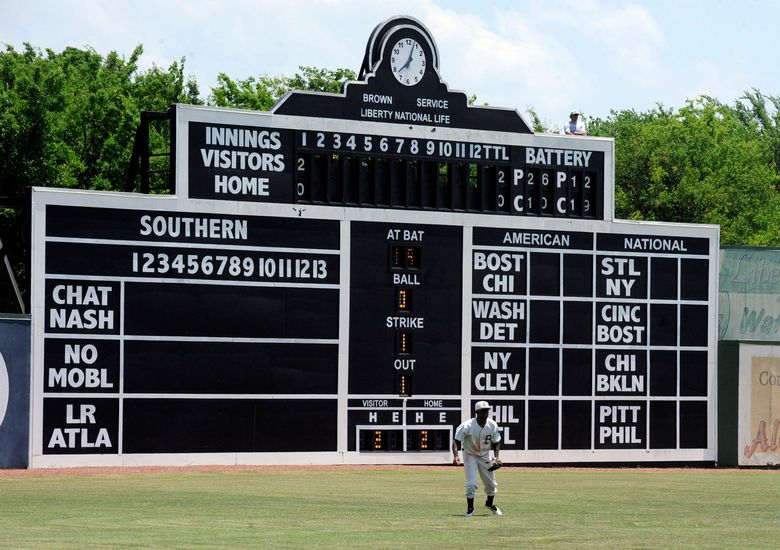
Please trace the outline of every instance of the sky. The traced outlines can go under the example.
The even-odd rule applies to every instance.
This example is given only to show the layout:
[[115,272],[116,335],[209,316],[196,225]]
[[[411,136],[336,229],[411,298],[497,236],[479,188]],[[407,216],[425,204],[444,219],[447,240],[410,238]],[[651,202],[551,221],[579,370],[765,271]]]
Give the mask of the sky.
[[440,73],[451,89],[477,95],[477,102],[518,109],[524,115],[532,107],[547,126],[562,124],[571,110],[581,111],[588,118],[609,116],[611,110],[649,110],[659,103],[667,107],[681,107],[689,100],[705,94],[731,104],[746,91],[756,87],[766,95],[780,95],[780,0],[662,0],[625,2],[602,0],[499,0],[495,1],[395,0],[0,0],[0,42],[20,50],[24,43],[58,52],[68,46],[89,47],[104,55],[114,50],[127,58],[139,43],[144,49],[139,68],[165,67],[184,57],[186,74],[195,78],[205,99],[221,71],[236,80],[261,75],[293,75],[300,65],[359,70],[367,40],[376,25],[395,15],[409,15],[421,21],[431,32],[440,53]]

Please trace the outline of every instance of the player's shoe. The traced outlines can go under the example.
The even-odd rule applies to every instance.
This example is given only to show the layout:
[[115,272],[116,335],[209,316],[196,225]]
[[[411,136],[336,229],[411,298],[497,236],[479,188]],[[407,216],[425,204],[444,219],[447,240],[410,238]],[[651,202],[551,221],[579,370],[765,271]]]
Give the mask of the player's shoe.
[[501,510],[494,504],[490,505],[486,503],[485,507],[495,515],[497,516],[501,516],[502,514]]
[[466,513],[466,517],[472,517],[474,513],[474,509],[472,508],[468,508]]

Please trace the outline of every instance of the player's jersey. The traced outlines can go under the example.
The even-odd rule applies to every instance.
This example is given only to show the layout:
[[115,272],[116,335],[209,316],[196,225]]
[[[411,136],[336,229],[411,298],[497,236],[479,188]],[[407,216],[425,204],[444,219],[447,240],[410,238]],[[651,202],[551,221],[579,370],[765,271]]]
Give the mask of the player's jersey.
[[494,443],[500,442],[501,438],[497,423],[490,418],[486,419],[485,427],[481,427],[475,417],[459,425],[456,431],[454,438],[462,443],[463,451],[475,456],[484,456],[491,450]]

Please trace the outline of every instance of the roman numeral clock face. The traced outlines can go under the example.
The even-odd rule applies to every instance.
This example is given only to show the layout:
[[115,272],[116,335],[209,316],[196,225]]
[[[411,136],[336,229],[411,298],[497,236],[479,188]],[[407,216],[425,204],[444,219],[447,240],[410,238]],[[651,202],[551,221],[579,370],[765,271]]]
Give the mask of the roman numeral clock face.
[[425,53],[423,49],[417,41],[411,38],[401,38],[394,46],[391,53],[390,67],[396,79],[402,84],[406,86],[413,86],[422,80],[426,68],[427,62]]

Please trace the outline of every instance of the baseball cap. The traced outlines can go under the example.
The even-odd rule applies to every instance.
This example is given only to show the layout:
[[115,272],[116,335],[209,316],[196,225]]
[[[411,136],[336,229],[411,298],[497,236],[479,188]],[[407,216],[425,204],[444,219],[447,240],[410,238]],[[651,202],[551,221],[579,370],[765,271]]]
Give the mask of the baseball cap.
[[490,409],[490,404],[486,401],[478,401],[475,405],[475,412],[478,411],[485,409]]
[[570,117],[574,116],[578,116],[579,114],[580,113],[576,111],[572,111],[570,114]]

